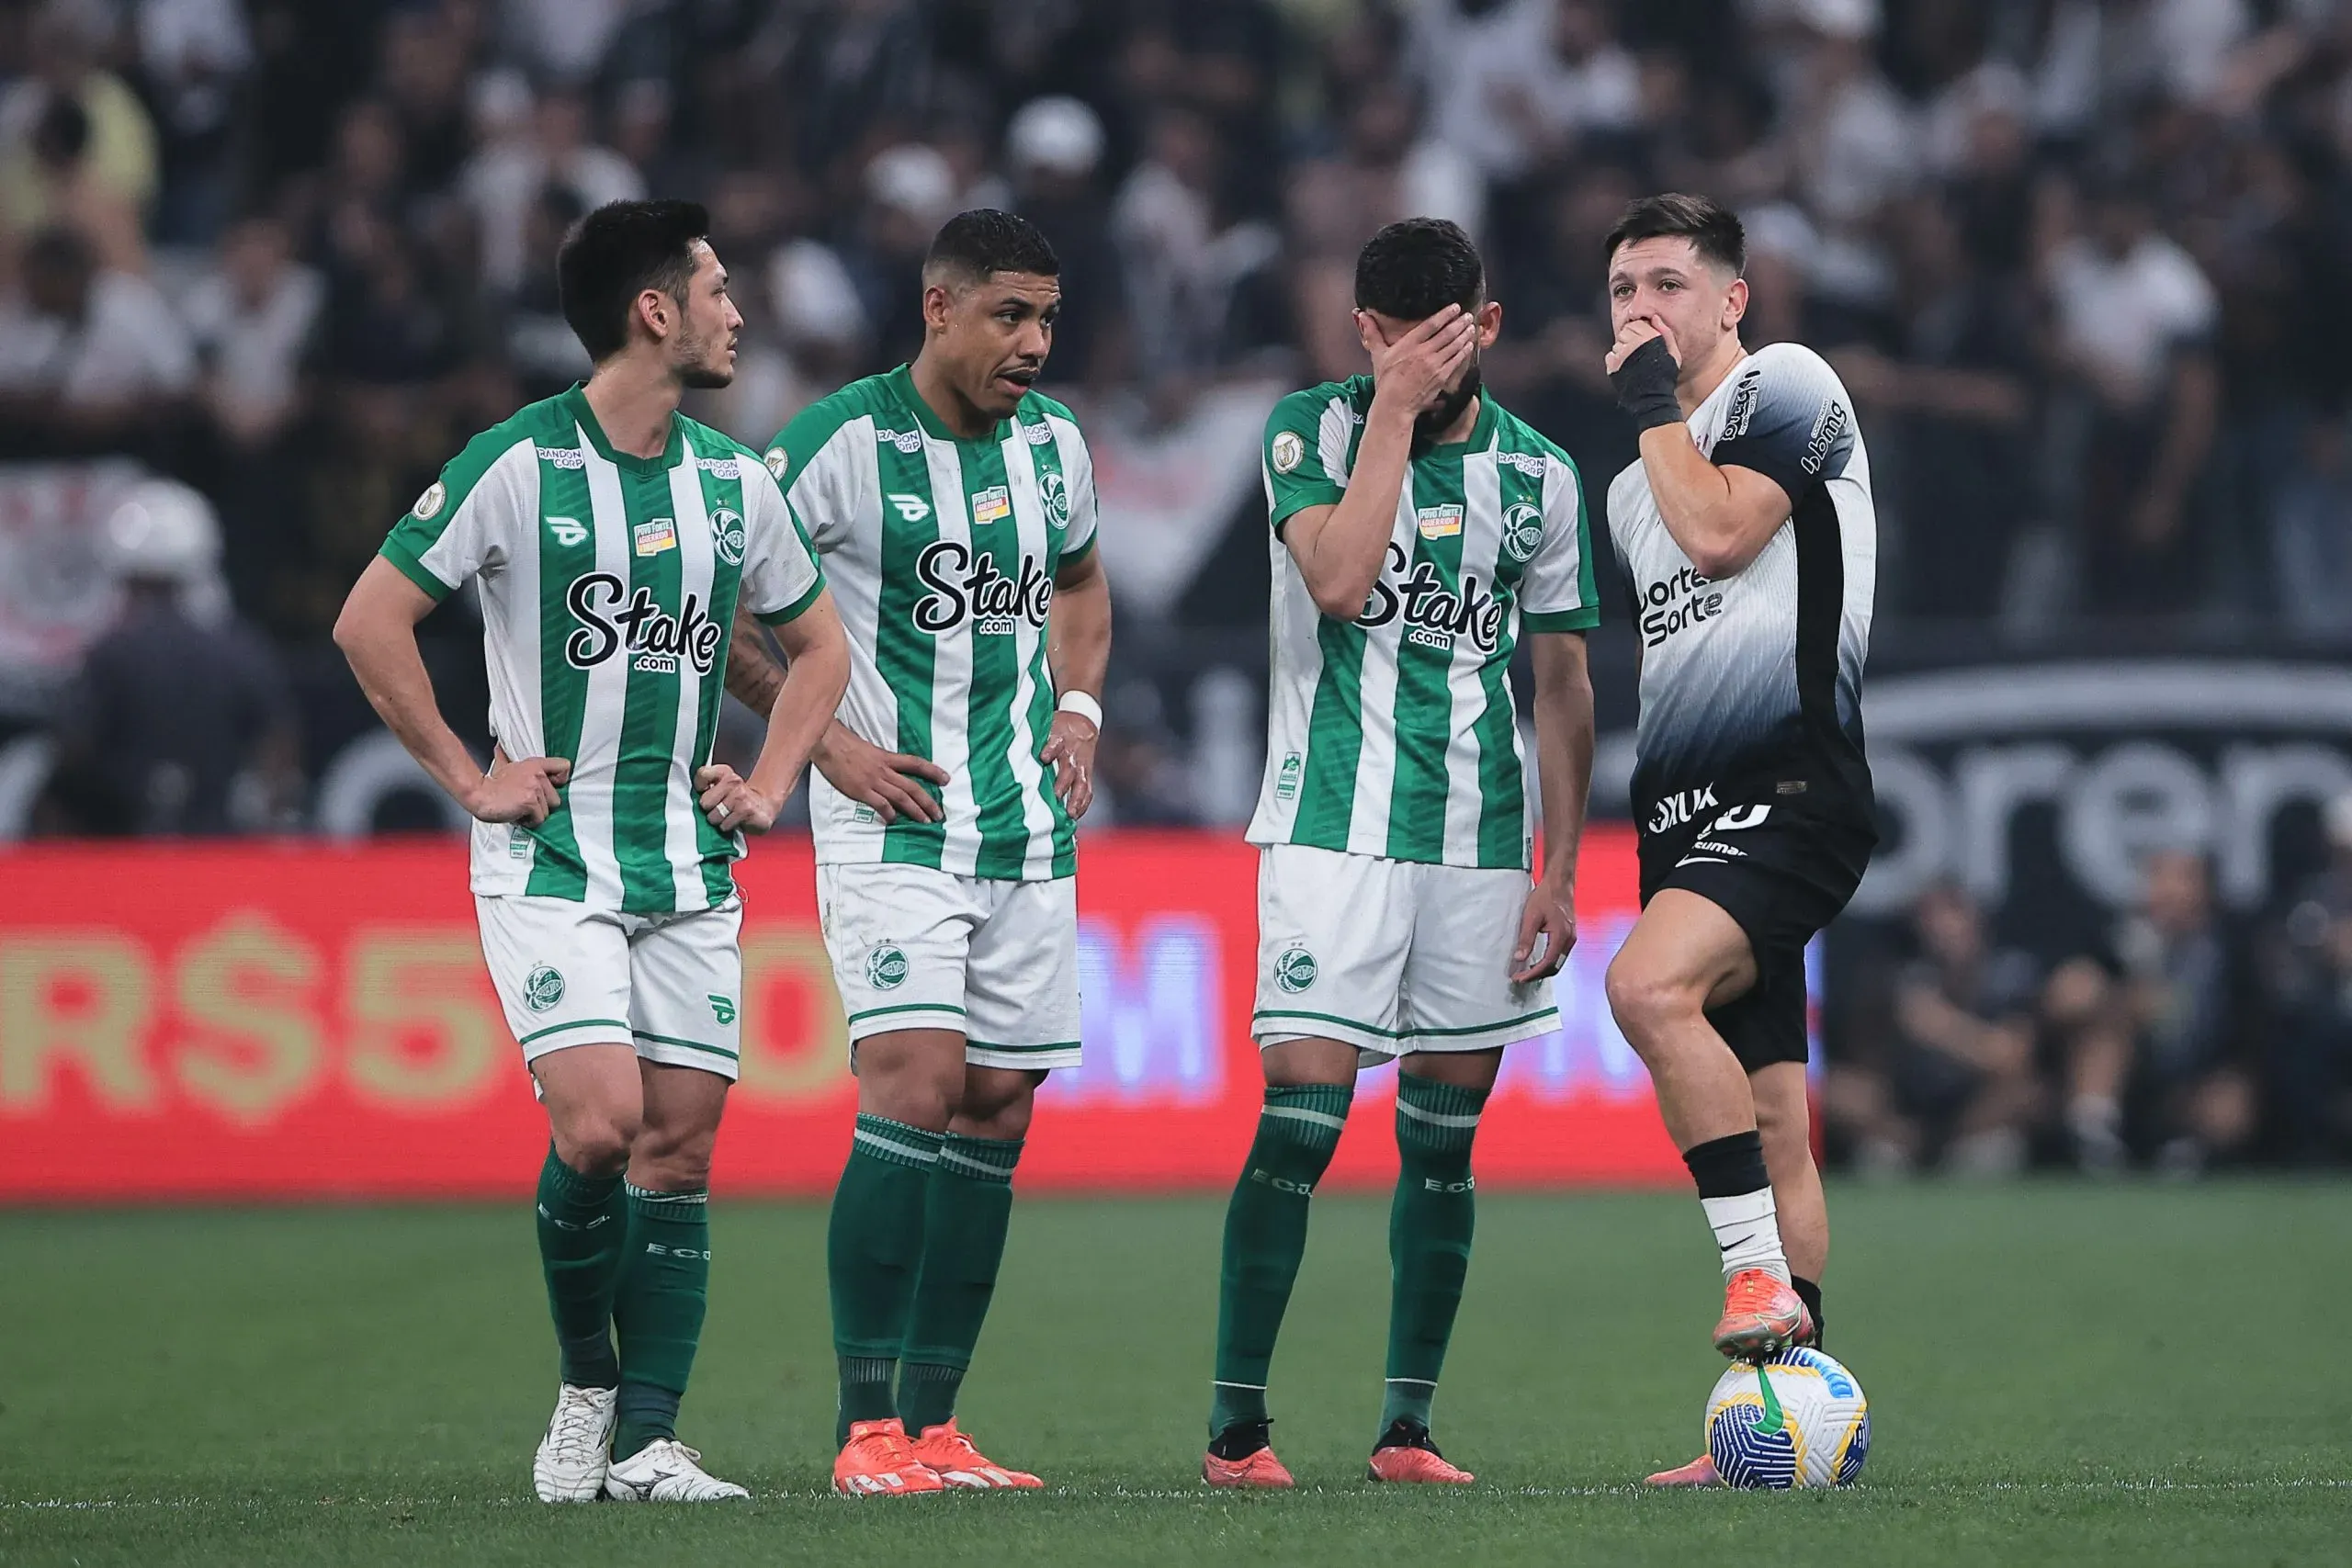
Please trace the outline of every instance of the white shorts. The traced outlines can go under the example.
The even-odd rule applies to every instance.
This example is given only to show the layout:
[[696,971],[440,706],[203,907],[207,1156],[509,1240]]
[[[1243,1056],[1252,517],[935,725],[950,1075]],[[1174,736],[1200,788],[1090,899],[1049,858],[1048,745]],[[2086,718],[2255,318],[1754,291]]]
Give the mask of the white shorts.
[[736,897],[710,910],[642,916],[595,908],[567,899],[520,895],[476,896],[483,952],[508,1023],[528,1064],[553,1051],[590,1043],[630,1044],[643,1060],[706,1070],[733,1080],[739,1076],[741,903]]
[[1540,1036],[1560,1026],[1549,982],[1511,983],[1512,954],[1532,880],[1523,870],[1450,867],[1293,845],[1272,845],[1262,849],[1259,889],[1259,976],[1251,1032],[1261,1047],[1301,1038],[1329,1038],[1357,1045],[1365,1065],[1410,1053],[1480,1050]]
[[1080,1057],[1075,879],[1024,881],[973,878],[904,863],[821,863],[818,868],[819,908],[854,1051],[860,1039],[900,1030],[942,1028],[966,1036],[967,1063],[1000,1067],[1045,1069],[1080,1065]]

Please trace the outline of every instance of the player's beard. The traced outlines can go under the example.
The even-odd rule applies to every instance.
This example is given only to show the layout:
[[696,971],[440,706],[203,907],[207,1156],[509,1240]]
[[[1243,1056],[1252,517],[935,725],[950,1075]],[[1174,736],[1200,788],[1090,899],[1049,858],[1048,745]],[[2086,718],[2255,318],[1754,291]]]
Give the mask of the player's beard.
[[716,361],[707,340],[687,336],[679,344],[683,365],[680,374],[681,384],[688,389],[719,389],[730,386],[734,370],[721,359]]
[[1445,392],[1437,405],[1416,417],[1414,444],[1417,450],[1435,444],[1481,390],[1482,381],[1481,368],[1475,355],[1458,385]]

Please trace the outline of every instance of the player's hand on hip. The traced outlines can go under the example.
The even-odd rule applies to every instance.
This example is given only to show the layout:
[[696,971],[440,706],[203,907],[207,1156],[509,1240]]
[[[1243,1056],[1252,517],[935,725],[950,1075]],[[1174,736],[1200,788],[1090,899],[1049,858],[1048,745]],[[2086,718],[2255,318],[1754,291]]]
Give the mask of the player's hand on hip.
[[1430,400],[1446,389],[1476,349],[1477,320],[1456,304],[1450,304],[1391,340],[1383,335],[1379,321],[1368,311],[1358,310],[1355,315],[1360,337],[1373,363],[1375,403],[1391,400],[1409,413],[1418,413]]
[[695,778],[700,805],[709,821],[721,830],[763,833],[772,828],[784,802],[754,787],[727,764],[712,763],[697,770]]
[[1064,712],[1057,713],[1041,760],[1055,767],[1055,791],[1073,819],[1084,817],[1095,794],[1091,781],[1099,733],[1095,726],[1083,716]]
[[1572,891],[1538,882],[1532,887],[1525,903],[1514,953],[1511,980],[1520,984],[1550,978],[1559,973],[1575,943],[1577,934]]
[[1654,339],[1663,338],[1668,351],[1679,368],[1681,358],[1672,334],[1661,319],[1646,316],[1637,316],[1628,320],[1619,331],[1604,363],[1606,373],[1613,377],[1632,355],[1645,344]]
[[948,773],[933,761],[912,754],[886,751],[835,724],[820,745],[813,759],[818,770],[840,793],[872,808],[887,825],[903,817],[918,822],[944,821],[945,808],[926,784],[943,788],[950,781]]
[[526,827],[537,827],[561,805],[560,787],[568,779],[571,766],[568,760],[549,757],[507,758],[502,750],[494,753],[492,768],[462,804],[472,817],[485,822],[518,822]]

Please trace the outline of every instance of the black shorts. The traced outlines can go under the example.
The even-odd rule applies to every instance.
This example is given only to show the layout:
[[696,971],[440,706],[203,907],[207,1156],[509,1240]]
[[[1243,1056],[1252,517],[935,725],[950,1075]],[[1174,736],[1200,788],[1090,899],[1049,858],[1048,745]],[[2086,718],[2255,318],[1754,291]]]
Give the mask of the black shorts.
[[1727,912],[1746,934],[1758,971],[1748,991],[1706,1015],[1746,1069],[1808,1059],[1808,1006],[1804,956],[1810,940],[1843,909],[1858,886],[1877,838],[1868,807],[1843,807],[1818,799],[1779,795],[1768,783],[1760,791],[1732,795],[1693,815],[1690,820],[1640,836],[1641,899],[1645,907],[1663,888],[1679,888],[1704,897]]

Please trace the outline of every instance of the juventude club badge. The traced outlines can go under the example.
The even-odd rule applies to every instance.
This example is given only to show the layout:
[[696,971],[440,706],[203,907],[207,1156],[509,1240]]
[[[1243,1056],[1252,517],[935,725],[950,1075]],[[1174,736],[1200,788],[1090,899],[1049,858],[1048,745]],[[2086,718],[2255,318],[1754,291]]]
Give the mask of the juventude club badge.
[[865,964],[865,974],[868,984],[876,989],[886,990],[896,988],[907,979],[910,964],[903,950],[894,945],[883,945],[871,950]]
[[1544,521],[1540,508],[1529,502],[1519,502],[1507,509],[1503,518],[1502,543],[1504,549],[1514,560],[1524,563],[1532,559],[1543,541]]
[[709,514],[715,554],[728,565],[740,567],[743,561],[746,544],[745,527],[741,516],[731,509],[722,508],[714,509]]
[[560,971],[549,965],[542,964],[533,968],[526,979],[525,992],[526,1005],[534,1012],[544,1013],[560,1004],[565,993],[565,981]]
[[1318,976],[1318,964],[1311,952],[1302,946],[1293,946],[1283,952],[1275,961],[1274,975],[1276,985],[1285,992],[1295,995],[1312,988]]

